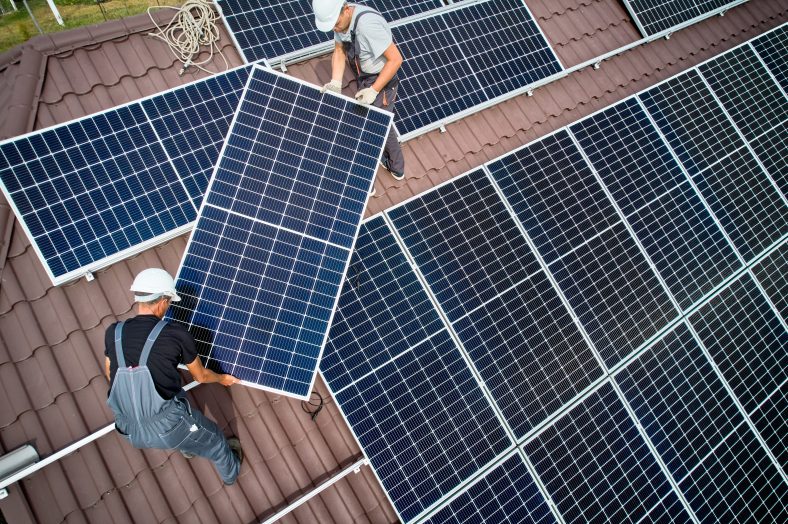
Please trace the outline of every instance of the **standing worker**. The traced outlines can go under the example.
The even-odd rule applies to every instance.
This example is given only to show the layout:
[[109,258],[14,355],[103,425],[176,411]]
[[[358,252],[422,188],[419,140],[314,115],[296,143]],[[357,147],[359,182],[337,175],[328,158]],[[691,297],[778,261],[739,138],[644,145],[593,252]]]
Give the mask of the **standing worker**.
[[182,326],[162,320],[171,302],[180,302],[173,278],[164,269],[152,268],[139,272],[130,288],[138,305],[138,315],[124,322],[117,322],[108,328],[105,335],[105,373],[111,384],[107,403],[115,414],[115,426],[118,432],[136,448],[178,449],[186,458],[200,456],[212,460],[224,483],[230,485],[236,482],[244,456],[238,438],[226,439],[218,426],[189,404],[177,368],[178,364],[185,364],[195,380],[201,383],[217,382],[225,386],[230,386],[240,381],[229,374],[218,374],[205,368],[198,356],[194,339]]
[[[347,3],[343,0],[313,0],[316,29],[326,32],[334,31],[335,48],[332,57],[332,80],[323,86],[322,91],[341,93],[342,83],[346,61],[356,77],[358,90],[355,96],[356,100],[365,105],[373,105],[393,113],[399,81],[396,74],[404,60],[392,38],[391,28],[380,13],[366,6]],[[404,179],[404,159],[396,133],[390,129],[382,157],[383,167],[389,171],[396,180]]]

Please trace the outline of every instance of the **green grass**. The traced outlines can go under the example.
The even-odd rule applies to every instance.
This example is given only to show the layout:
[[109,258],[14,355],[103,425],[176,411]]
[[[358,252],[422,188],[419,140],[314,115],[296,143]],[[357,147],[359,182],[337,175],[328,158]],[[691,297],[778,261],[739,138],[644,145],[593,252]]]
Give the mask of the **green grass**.
[[[149,6],[164,5],[178,5],[182,2],[176,0],[108,0],[98,5],[95,0],[54,0],[66,26],[59,25],[45,0],[28,0],[28,3],[44,33],[50,33],[127,17],[144,13]],[[24,42],[39,33],[36,28],[21,0],[16,0],[18,12],[11,9],[9,0],[0,0],[6,14],[0,17],[0,53]]]

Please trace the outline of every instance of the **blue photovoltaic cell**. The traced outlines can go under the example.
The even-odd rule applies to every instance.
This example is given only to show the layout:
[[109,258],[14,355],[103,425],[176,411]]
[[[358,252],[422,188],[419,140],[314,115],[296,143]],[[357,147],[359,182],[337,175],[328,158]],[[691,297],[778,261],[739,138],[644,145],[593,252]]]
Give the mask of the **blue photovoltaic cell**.
[[746,274],[722,291],[690,317],[690,321],[700,338],[748,414],[752,412],[788,379],[788,356],[785,349],[788,345],[788,333],[750,275]]
[[732,151],[743,147],[745,143],[696,70],[690,70],[655,87],[639,95],[644,104],[681,162],[690,174],[695,174],[713,164]]
[[699,69],[747,140],[752,140],[788,119],[788,101],[755,53],[748,45],[734,49],[710,61],[700,65]]
[[29,231],[31,240],[38,249],[55,282],[61,277],[192,222],[196,215],[196,210],[139,104],[119,108],[34,134],[1,143],[0,148],[0,181],[9,201],[15,205],[17,214]]
[[540,80],[560,71],[561,67],[522,1],[518,0],[491,0],[472,4],[425,19],[408,23],[392,29],[393,37],[405,59],[399,74],[401,81],[398,95],[396,125],[401,134],[408,133],[456,114],[464,110]]
[[627,216],[682,183],[686,178],[664,142],[635,98],[630,98],[570,127],[591,162],[623,212]]
[[197,209],[199,209],[232,119],[249,75],[250,66],[229,71],[143,101],[142,105],[166,151],[172,161]]
[[[330,42],[333,37],[332,33],[319,32],[314,26],[314,14],[311,8],[311,2],[304,0],[218,0],[218,4],[230,29],[235,36],[248,62],[255,62],[265,58],[271,59],[315,45]],[[363,4],[378,10],[389,22],[444,6],[440,0],[357,0],[354,4]]]
[[773,31],[752,40],[752,44],[771,72],[777,79],[784,91],[788,91],[788,55],[785,53],[788,48],[788,25],[784,24]]
[[686,310],[704,296],[742,265],[735,252],[701,199],[688,182],[684,183],[634,213],[629,219],[635,233],[671,292],[681,307]]
[[465,348],[482,377],[507,422],[518,439],[542,422],[603,374],[601,368],[568,311],[544,273],[540,271],[456,322],[454,326]]
[[520,149],[488,165],[489,171],[511,205],[537,249],[548,264],[552,262],[620,220],[613,206],[566,130],[561,131]]
[[320,369],[334,392],[341,390],[356,378],[364,375],[441,330],[443,325],[437,312],[382,216],[378,216],[362,224],[320,365]]
[[388,212],[397,230],[411,253],[448,317],[453,322],[540,269],[537,260],[489,179],[482,170],[477,170]]
[[700,347],[685,324],[680,324],[616,376],[616,380],[638,419],[676,481],[681,481],[718,444],[744,420],[737,406]]
[[494,523],[508,524],[525,523],[543,524],[557,522],[531,476],[520,454],[516,453],[487,474],[478,482],[465,489],[453,500],[424,522],[431,524],[449,524]]
[[333,95],[321,95],[317,89],[268,70],[254,68],[206,196],[176,282],[183,301],[170,308],[170,316],[190,327],[207,365],[266,388],[302,397],[308,396],[331,319],[390,120],[389,114],[358,107],[355,103]]
[[510,447],[511,442],[449,334],[444,330],[349,386],[335,395],[337,400],[400,515],[406,522],[412,519]]
[[[665,503],[661,500],[670,494],[671,486],[610,383],[601,388],[524,446],[525,451],[566,523],[610,522],[621,523],[636,522],[647,514],[653,520],[670,519],[680,520],[684,509],[675,503]],[[668,514],[659,515],[653,510],[655,506]]]
[[619,223],[549,266],[561,289],[608,367],[614,366],[670,322],[677,314],[668,296],[624,225]]
[[784,196],[788,196],[788,122],[784,122],[771,130],[766,132],[756,139],[751,142],[753,150],[770,176],[774,179]]
[[637,20],[642,28],[645,36],[653,35],[676,26],[693,19],[704,15],[708,16],[714,10],[733,3],[732,0],[625,0],[633,17]]
[[752,269],[753,273],[775,307],[785,321],[788,322],[788,244],[784,243],[776,250],[757,264]]
[[788,208],[775,187],[747,149],[743,149],[733,153],[699,175],[693,176],[696,185],[743,258],[748,262],[759,255],[788,232]]
[[788,522],[788,487],[746,423],[742,425],[717,447],[679,486],[688,502],[701,523],[744,522]]
[[768,399],[759,406],[750,416],[758,432],[762,437],[784,471],[788,474],[788,381]]

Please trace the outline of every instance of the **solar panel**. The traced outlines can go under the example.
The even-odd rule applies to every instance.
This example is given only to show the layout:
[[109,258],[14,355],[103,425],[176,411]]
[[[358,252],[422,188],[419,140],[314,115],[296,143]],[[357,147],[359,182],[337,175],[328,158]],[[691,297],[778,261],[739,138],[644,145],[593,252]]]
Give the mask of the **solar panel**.
[[788,391],[788,383],[784,383],[779,390],[774,393],[755,410],[750,416],[758,432],[762,437],[784,471],[788,474],[788,444],[785,439],[788,434]]
[[455,524],[489,522],[512,524],[526,522],[538,524],[557,522],[533,480],[521,456],[516,453],[485,475],[477,482],[466,488],[448,504],[424,522],[432,524]]
[[653,520],[688,520],[686,512],[675,496],[667,479],[611,385],[607,383],[523,447],[558,508],[565,522],[635,522],[647,516]]
[[177,278],[178,291],[184,300],[170,308],[169,314],[192,330],[206,366],[232,374],[249,384],[303,398],[308,397],[336,302],[391,118],[388,113],[364,107],[342,97],[322,94],[313,86],[258,67],[254,68],[209,187]]
[[[217,0],[225,21],[235,38],[244,57],[247,62],[255,62],[265,58],[272,59],[320,44],[328,44],[333,38],[332,34],[319,31],[314,27],[314,16],[310,2],[303,0],[274,1],[270,0]],[[360,0],[352,3],[367,5],[379,11],[389,22],[444,6],[441,0]]]
[[336,398],[403,521],[409,521],[509,448],[511,442],[449,334],[443,330],[365,376],[356,378],[354,383],[335,393]]
[[773,129],[765,133],[751,142],[752,148],[755,154],[771,177],[773,178],[785,197],[788,196],[788,123],[784,122]]
[[788,332],[751,277],[745,274],[722,291],[688,319],[748,414],[752,413],[762,402],[773,394],[788,378],[785,349],[788,345]]
[[550,270],[608,368],[615,366],[677,316],[677,312],[653,271],[623,224],[619,223],[550,265]]
[[423,340],[432,336],[444,327],[437,312],[382,216],[377,216],[362,224],[332,324],[329,337],[320,365],[321,372],[334,390],[342,389],[355,379],[372,371]]
[[782,87],[784,91],[788,91],[788,57],[785,52],[788,47],[788,25],[784,24],[778,28],[752,40],[751,43],[763,61]]
[[714,450],[679,486],[700,522],[785,522],[788,517],[788,487],[748,427],[743,424]]
[[619,373],[615,379],[651,441],[660,454],[669,471],[677,482],[686,477],[701,461],[710,452],[744,420],[733,399],[728,393],[709,361],[687,327],[682,323]]
[[399,234],[424,275],[430,287],[446,313],[449,320],[453,322],[539,270],[539,265],[534,255],[489,179],[482,170],[477,170],[388,212]]
[[699,17],[707,17],[724,8],[729,8],[741,3],[741,1],[721,0],[623,0],[643,36],[649,36],[674,27]]
[[20,220],[53,283],[61,284],[185,231],[194,220],[202,193],[207,185],[205,171],[218,157],[217,143],[223,139],[248,72],[248,68],[240,68],[136,102],[0,143],[0,185]]
[[751,141],[788,119],[788,106],[785,96],[753,50],[748,46],[742,46],[731,50],[710,61],[697,67],[747,140]]
[[490,0],[485,2],[469,4],[422,20],[413,21],[392,29],[394,39],[405,59],[399,75],[401,79],[395,122],[400,135],[404,135],[454,116],[465,110],[559,72],[562,68],[523,2],[519,0]]
[[788,323],[788,244],[783,243],[779,248],[755,265],[752,270],[754,275],[783,319]]

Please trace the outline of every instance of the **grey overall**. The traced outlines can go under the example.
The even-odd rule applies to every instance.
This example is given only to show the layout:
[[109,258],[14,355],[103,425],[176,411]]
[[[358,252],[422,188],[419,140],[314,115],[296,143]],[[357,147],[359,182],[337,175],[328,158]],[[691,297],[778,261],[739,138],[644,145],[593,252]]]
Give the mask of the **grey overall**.
[[126,367],[121,338],[124,322],[118,322],[115,329],[115,347],[118,365],[107,403],[115,414],[117,431],[136,448],[176,449],[212,460],[223,481],[231,485],[237,478],[240,468],[239,460],[232,452],[223,434],[215,423],[204,416],[199,410],[191,408],[182,389],[173,399],[165,400],[157,393],[149,368],[146,366],[153,344],[168,321],[160,320],[148,336],[143,348],[138,367]]
[[[358,14],[350,31],[351,41],[343,44],[344,49],[351,69],[356,77],[358,89],[371,87],[379,76],[377,73],[364,73],[361,69],[359,59],[360,52],[358,40],[356,38],[356,29],[360,19],[364,15],[373,13],[382,17],[377,11],[365,11]],[[400,173],[404,173],[404,160],[397,134],[392,123],[385,145],[383,154],[388,160],[390,170]],[[394,113],[394,105],[399,84],[398,76],[396,74],[380,92],[373,103],[374,106],[385,110]]]

